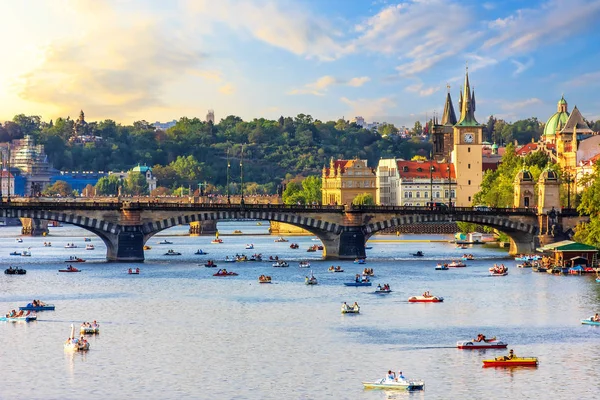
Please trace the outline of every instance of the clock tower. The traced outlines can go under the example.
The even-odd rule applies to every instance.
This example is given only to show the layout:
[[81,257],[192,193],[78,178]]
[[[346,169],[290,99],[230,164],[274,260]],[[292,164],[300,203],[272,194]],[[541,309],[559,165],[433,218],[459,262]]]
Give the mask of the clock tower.
[[463,207],[467,207],[472,205],[474,195],[480,190],[480,185],[482,181],[482,154],[483,126],[476,121],[474,113],[476,108],[475,103],[475,93],[470,89],[468,69],[465,76],[465,82],[463,90],[460,95],[459,107],[461,111],[460,119],[454,126],[454,143],[452,155],[452,161],[455,167],[456,175],[456,206]]

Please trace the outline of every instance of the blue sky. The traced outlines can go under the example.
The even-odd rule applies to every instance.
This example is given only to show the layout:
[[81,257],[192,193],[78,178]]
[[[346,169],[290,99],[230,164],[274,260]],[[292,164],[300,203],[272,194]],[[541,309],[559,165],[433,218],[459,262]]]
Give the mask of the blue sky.
[[477,96],[477,119],[484,123],[491,114],[509,121],[535,116],[544,121],[556,110],[556,103],[563,92],[571,110],[576,104],[587,119],[600,119],[600,33],[595,26],[600,19],[600,0],[503,1],[439,0],[394,1],[376,0],[195,0],[167,1],[151,0],[91,1],[81,0],[25,1],[0,0],[0,13],[5,16],[0,33],[5,40],[3,62],[0,67],[0,122],[20,113],[41,115],[44,120],[64,116],[76,117],[82,108],[90,121],[110,118],[126,124],[143,119],[151,122],[198,116],[203,118],[208,109],[214,109],[218,120],[232,113],[246,120],[258,117],[275,118],[303,113],[322,120],[358,117],[410,126],[442,110],[448,84],[456,107],[466,65]]

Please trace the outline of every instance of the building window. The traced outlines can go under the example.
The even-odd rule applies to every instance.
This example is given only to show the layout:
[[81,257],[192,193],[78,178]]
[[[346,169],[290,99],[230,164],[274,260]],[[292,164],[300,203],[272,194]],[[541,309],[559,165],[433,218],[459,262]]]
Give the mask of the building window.
[[438,198],[440,198],[440,192],[438,191],[435,192],[435,197]]
[[468,167],[469,170],[471,168],[471,164],[469,162]]
[[420,198],[420,192],[416,192],[416,198]]
[[455,191],[453,188],[451,191],[451,197],[455,198],[456,196]]
[[408,192],[409,196],[407,197],[412,198],[413,197],[413,193],[412,192]]
[[471,185],[471,180],[468,180],[468,185]]
[[529,207],[530,203],[529,205],[529,197],[524,197],[524,205],[525,207]]
[[471,202],[471,196],[469,196],[468,199],[469,202]]
[[469,154],[471,150],[471,149],[469,146],[468,149],[467,147]]

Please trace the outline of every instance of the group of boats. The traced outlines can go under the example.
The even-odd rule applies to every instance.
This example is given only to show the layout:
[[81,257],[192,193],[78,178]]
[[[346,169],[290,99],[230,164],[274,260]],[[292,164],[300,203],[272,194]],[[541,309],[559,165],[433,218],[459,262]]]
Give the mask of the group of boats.
[[449,263],[438,263],[435,268],[435,270],[447,270],[450,268],[463,268],[467,266],[463,261],[458,261],[456,260]]
[[25,269],[17,267],[13,268],[12,266],[9,266],[9,268],[5,269],[4,273],[8,275],[22,275],[26,274],[27,271]]

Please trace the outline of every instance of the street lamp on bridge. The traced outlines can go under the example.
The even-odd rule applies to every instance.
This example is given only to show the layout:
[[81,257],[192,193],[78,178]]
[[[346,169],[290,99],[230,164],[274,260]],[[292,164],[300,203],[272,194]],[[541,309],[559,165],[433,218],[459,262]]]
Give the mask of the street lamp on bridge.
[[446,169],[447,171],[448,189],[448,208],[452,207],[451,206],[451,174],[450,176],[451,169],[449,164]]
[[243,176],[243,157],[244,145],[242,144],[241,156],[240,161],[240,174],[241,190],[241,194],[240,205],[243,206],[244,204],[244,195]]
[[227,200],[227,204],[230,204],[230,198],[229,185],[230,169],[231,165],[229,159],[229,149],[227,149],[227,174],[226,172],[227,177],[226,182],[227,180],[226,187],[226,192]]
[[565,175],[565,180],[567,184],[567,209],[570,210],[570,197],[571,187],[572,177],[569,171]]

